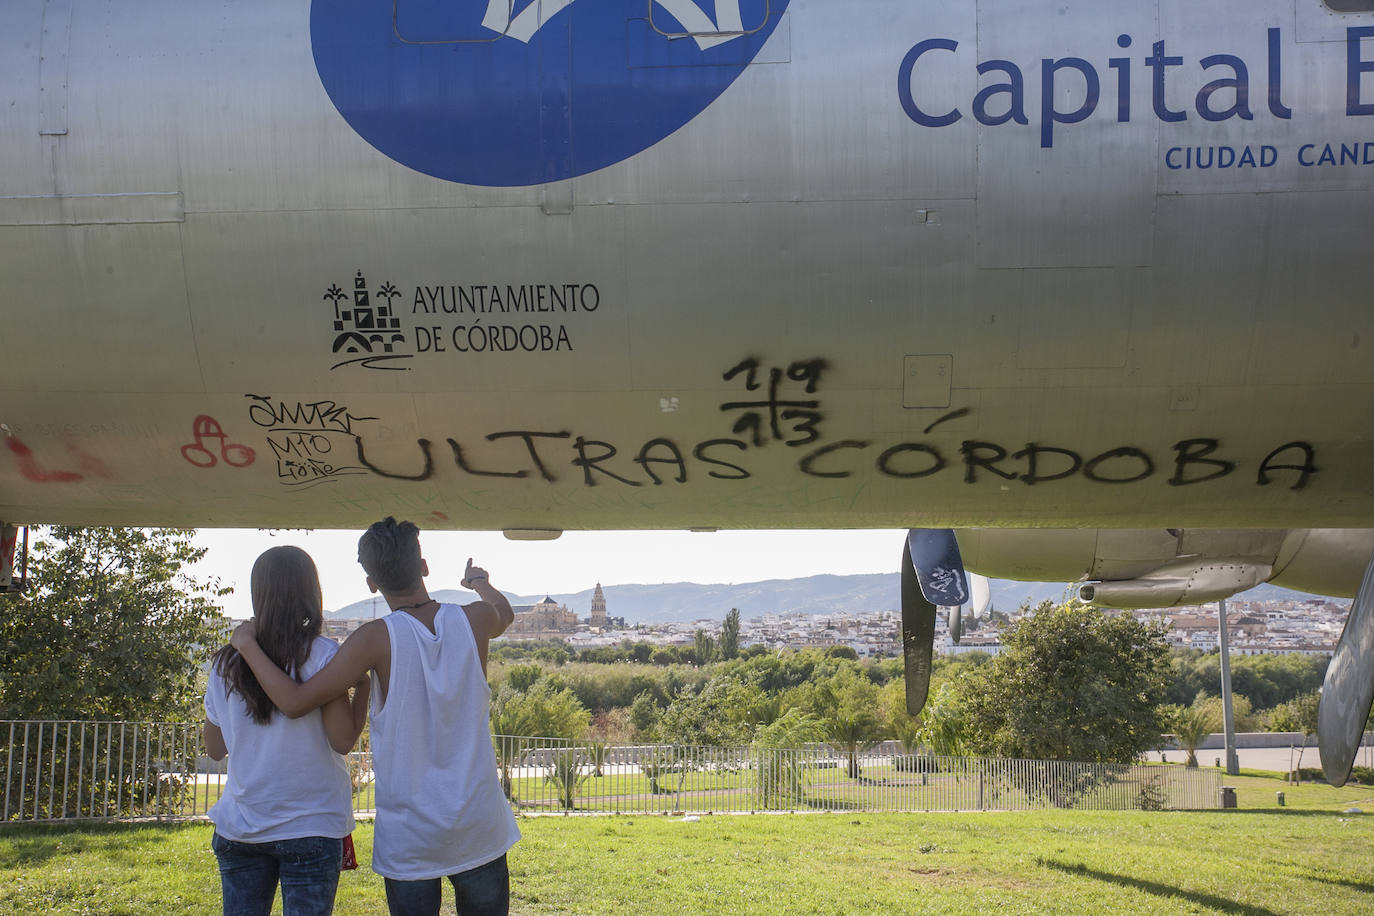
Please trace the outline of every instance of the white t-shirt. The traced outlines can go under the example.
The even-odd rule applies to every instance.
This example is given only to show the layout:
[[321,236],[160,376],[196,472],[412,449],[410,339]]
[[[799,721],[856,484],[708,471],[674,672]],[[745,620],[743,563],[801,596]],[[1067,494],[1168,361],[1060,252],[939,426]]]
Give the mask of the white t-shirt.
[[[221,729],[229,754],[228,776],[223,795],[208,813],[220,835],[232,841],[258,843],[314,836],[342,838],[353,830],[351,783],[344,757],[334,752],[328,741],[320,709],[293,721],[275,709],[266,725],[254,722],[240,693],[229,694],[227,684],[212,665],[205,700],[206,719]],[[339,649],[331,639],[316,637],[301,673],[305,681],[323,668]]]
[[372,867],[377,874],[397,880],[425,880],[470,870],[501,857],[521,836],[500,784],[489,725],[490,694],[468,618],[460,606],[445,604],[436,609],[434,634],[413,616],[398,610],[385,617],[391,648],[390,680],[384,704],[374,682],[371,732],[376,785],[376,807]]

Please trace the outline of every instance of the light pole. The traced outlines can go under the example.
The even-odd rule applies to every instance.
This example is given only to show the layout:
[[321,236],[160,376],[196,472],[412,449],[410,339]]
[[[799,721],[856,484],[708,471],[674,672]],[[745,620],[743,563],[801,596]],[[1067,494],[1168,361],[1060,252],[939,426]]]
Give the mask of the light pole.
[[1223,708],[1226,771],[1228,775],[1238,775],[1239,769],[1236,749],[1229,660],[1229,646],[1227,622],[1226,602],[1224,598],[1218,600],[1221,689]]

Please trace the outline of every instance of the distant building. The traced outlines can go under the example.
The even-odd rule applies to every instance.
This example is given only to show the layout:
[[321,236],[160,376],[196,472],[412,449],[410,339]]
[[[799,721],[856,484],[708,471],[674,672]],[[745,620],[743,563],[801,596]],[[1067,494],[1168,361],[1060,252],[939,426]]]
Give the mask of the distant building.
[[510,637],[521,636],[533,638],[542,638],[570,633],[576,630],[578,623],[577,617],[564,605],[560,605],[547,595],[544,600],[532,606],[521,606],[514,608],[515,614],[513,623],[507,628],[505,635]]
[[937,654],[944,655],[957,655],[975,652],[980,652],[992,655],[999,655],[1003,650],[1003,645],[998,634],[965,634],[957,645],[947,634],[942,644],[936,647]]
[[334,620],[327,619],[323,621],[322,635],[337,642],[343,642],[363,621],[350,619]]
[[592,598],[591,611],[588,622],[590,627],[598,629],[606,629],[609,625],[609,621],[605,596],[600,582],[597,582]]
[[1219,632],[1208,630],[1195,630],[1190,632],[1188,644],[1190,648],[1205,651],[1211,651],[1219,647]]
[[1205,630],[1216,631],[1218,627],[1218,620],[1215,614],[1208,615],[1204,613],[1189,613],[1185,611],[1171,613],[1166,619],[1171,629],[1186,632],[1196,630]]

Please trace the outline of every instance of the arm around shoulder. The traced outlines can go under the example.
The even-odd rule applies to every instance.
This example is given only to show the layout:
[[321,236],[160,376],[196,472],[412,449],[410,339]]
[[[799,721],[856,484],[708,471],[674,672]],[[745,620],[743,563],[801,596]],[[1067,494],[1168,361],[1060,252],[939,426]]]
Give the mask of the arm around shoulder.
[[297,683],[270,660],[256,642],[255,632],[250,619],[236,629],[231,642],[249,665],[266,693],[280,711],[289,718],[299,718],[334,699],[346,695],[346,691],[377,665],[381,652],[390,651],[384,623],[375,620],[361,627],[348,638],[327,665],[306,682]]
[[333,750],[340,754],[347,754],[353,749],[365,725],[370,691],[370,678],[365,674],[354,686],[354,693],[351,699],[346,694],[335,698],[322,706],[322,717],[327,737]]

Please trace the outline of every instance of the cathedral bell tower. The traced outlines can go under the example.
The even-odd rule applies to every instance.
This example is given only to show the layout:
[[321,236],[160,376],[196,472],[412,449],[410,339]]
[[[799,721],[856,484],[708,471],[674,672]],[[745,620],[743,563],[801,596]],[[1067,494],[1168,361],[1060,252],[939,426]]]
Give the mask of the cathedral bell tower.
[[608,628],[609,622],[605,597],[601,584],[597,582],[592,599],[589,625],[594,628]]

